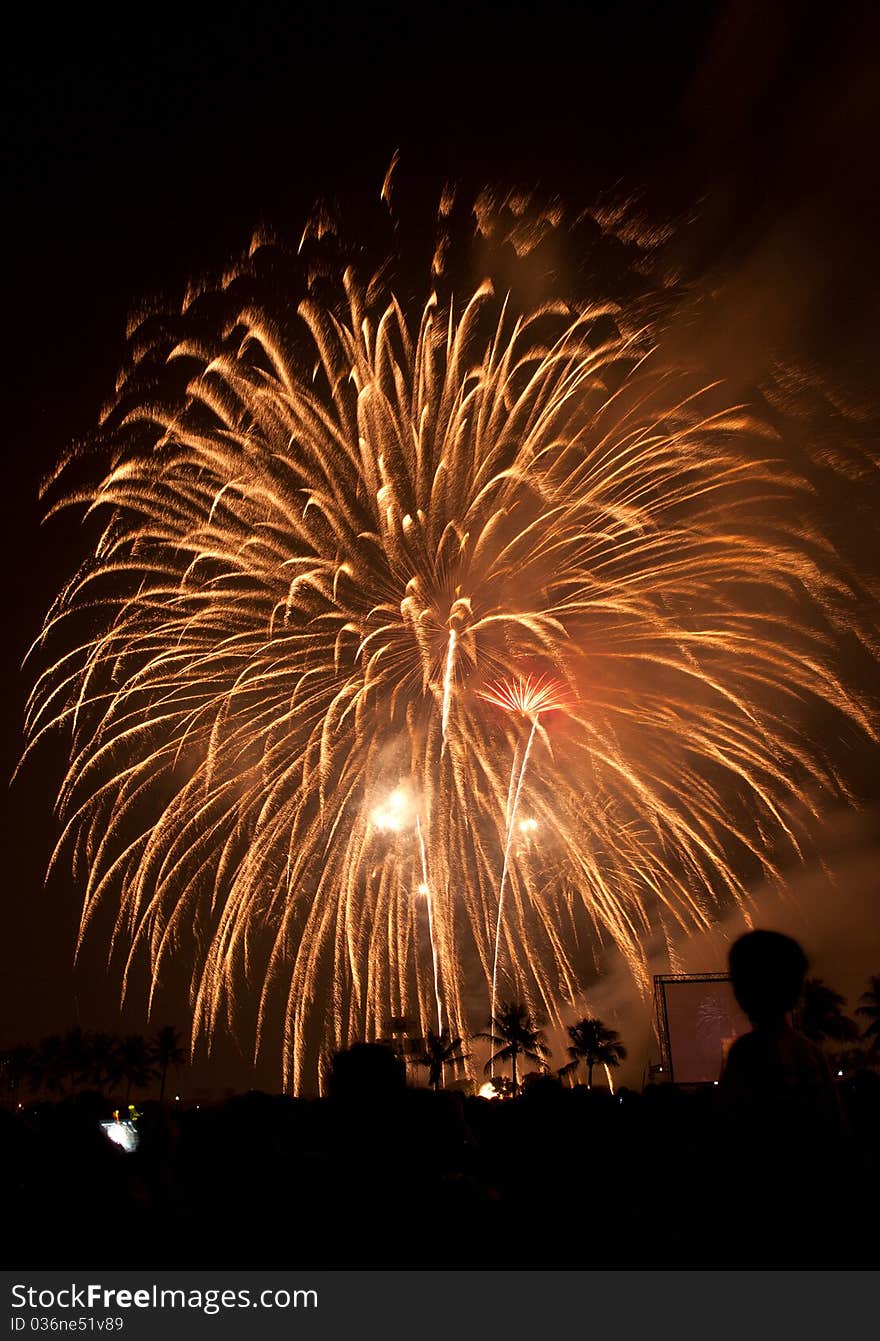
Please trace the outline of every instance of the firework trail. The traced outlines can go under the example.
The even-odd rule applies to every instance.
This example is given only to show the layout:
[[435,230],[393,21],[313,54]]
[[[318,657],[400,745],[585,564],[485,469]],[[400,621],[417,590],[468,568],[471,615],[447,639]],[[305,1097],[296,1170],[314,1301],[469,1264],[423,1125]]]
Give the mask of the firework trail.
[[[507,711],[518,713],[531,722],[526,746],[519,770],[516,766],[516,753],[513,760],[508,795],[506,834],[502,871],[499,887],[490,1000],[490,1020],[496,1018],[497,977],[504,894],[509,864],[511,843],[521,793],[535,734],[542,711],[551,711],[562,706],[558,697],[559,685],[542,677],[534,680],[529,675],[525,680],[501,682],[479,693],[480,697]],[[494,1060],[491,1073],[494,1078]]]
[[[67,741],[70,761],[59,792],[60,842],[84,888],[80,943],[103,906],[116,915],[109,953],[121,957],[123,996],[145,962],[154,987],[186,963],[193,1006],[193,1041],[210,1040],[254,1002],[258,1048],[280,1027],[286,1082],[298,1089],[318,1082],[337,1047],[383,1034],[388,1016],[415,1014],[424,1030],[434,1015],[465,1038],[474,993],[505,975],[510,993],[556,1020],[583,985],[591,945],[612,942],[644,978],[643,944],[660,919],[701,927],[799,848],[809,817],[843,786],[816,744],[815,714],[875,731],[869,714],[835,670],[837,642],[853,631],[852,592],[829,545],[808,518],[808,493],[760,406],[748,412],[696,366],[666,352],[661,298],[536,300],[490,280],[467,288],[450,193],[444,195],[425,305],[389,270],[363,275],[325,210],[316,213],[295,256],[260,235],[238,267],[188,292],[181,314],[145,310],[131,320],[128,357],[96,440],[49,485],[52,508],[74,504],[102,527],[83,565],[54,601],[33,656],[41,662],[27,713],[28,753],[53,733]],[[567,228],[560,210],[484,195],[473,208],[479,247],[528,266]],[[528,761],[541,712],[535,710],[515,786],[506,764],[521,746],[523,709],[493,713],[479,693],[546,675],[566,696],[550,749]],[[370,817],[396,787],[407,797],[407,842]],[[541,844],[510,844],[518,807],[541,827]],[[590,235],[630,246],[622,223],[595,212]],[[425,943],[419,885],[427,887],[430,956]]]
[[417,887],[417,893],[425,898],[427,917],[428,937],[431,954],[438,1035],[443,1030],[443,1015],[439,969],[438,950],[433,926],[432,896],[428,874],[427,855],[419,813],[413,809],[412,800],[404,788],[397,788],[387,799],[385,803],[372,812],[372,823],[380,831],[395,833],[410,828],[414,829],[419,853],[421,880]]
[[425,897],[427,914],[429,940],[431,951],[437,1022],[437,1036],[441,1037],[443,1030],[443,1016],[439,969],[438,949],[434,932],[432,902],[432,893],[428,879],[426,851],[419,818],[416,823],[423,878],[418,891]]

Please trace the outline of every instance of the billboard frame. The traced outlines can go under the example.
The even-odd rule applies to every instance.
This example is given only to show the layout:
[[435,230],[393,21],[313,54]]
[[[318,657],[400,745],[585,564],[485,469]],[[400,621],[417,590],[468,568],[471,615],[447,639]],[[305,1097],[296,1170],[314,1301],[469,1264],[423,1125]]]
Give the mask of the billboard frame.
[[[670,1083],[676,1084],[670,1044],[666,998],[666,985],[674,983],[690,983],[731,981],[729,972],[704,972],[702,973],[681,973],[657,974],[653,976],[655,1013],[663,1067],[668,1076]],[[712,1081],[685,1082],[688,1086],[711,1085]]]

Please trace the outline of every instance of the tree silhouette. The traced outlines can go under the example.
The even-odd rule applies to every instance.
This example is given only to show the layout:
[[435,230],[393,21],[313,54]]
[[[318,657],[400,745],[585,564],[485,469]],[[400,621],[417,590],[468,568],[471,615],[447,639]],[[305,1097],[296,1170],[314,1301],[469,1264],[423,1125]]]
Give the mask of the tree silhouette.
[[484,1068],[486,1075],[491,1072],[496,1062],[511,1062],[514,1094],[519,1090],[517,1063],[520,1056],[544,1068],[550,1052],[538,1022],[533,1020],[527,1007],[521,1003],[501,1003],[498,1013],[489,1020],[489,1031],[476,1035],[481,1039],[488,1041],[497,1048]]
[[42,1038],[34,1055],[32,1075],[32,1089],[42,1089],[49,1094],[62,1095],[65,1091],[65,1085],[70,1073],[69,1054],[60,1035],[53,1035]]
[[85,1033],[79,1025],[67,1031],[62,1040],[62,1051],[66,1064],[66,1077],[75,1087],[89,1082],[92,1065],[92,1035]]
[[817,978],[809,978],[804,983],[803,998],[799,1014],[799,1025],[802,1033],[816,1043],[831,1040],[838,1042],[853,1041],[858,1035],[858,1025],[844,1013],[845,998]]
[[849,1076],[862,1070],[870,1064],[867,1050],[863,1045],[857,1044],[833,1050],[828,1057],[831,1068],[838,1076],[843,1075]]
[[417,1060],[419,1064],[429,1068],[429,1084],[436,1090],[443,1085],[443,1068],[447,1065],[454,1067],[462,1065],[468,1056],[459,1053],[463,1041],[458,1037],[452,1038],[447,1030],[443,1029],[438,1035],[429,1029],[426,1036],[424,1050]]
[[592,1075],[594,1066],[598,1064],[615,1069],[628,1054],[620,1039],[618,1032],[608,1027],[598,1018],[585,1017],[567,1029],[572,1042],[567,1051],[572,1060],[560,1070],[560,1075],[572,1074],[582,1062],[586,1064],[588,1073],[588,1087],[592,1088]]
[[166,1025],[159,1030],[152,1041],[151,1050],[152,1060],[157,1067],[160,1080],[160,1102],[164,1101],[167,1072],[170,1066],[178,1067],[186,1063],[186,1053],[182,1043],[182,1037],[172,1025]]
[[0,1056],[0,1073],[3,1079],[3,1088],[13,1106],[16,1104],[21,1084],[26,1079],[33,1079],[35,1069],[36,1053],[30,1044],[19,1044],[3,1052]]
[[106,1033],[97,1033],[91,1036],[89,1079],[101,1092],[106,1085],[112,1090],[123,1078],[121,1059],[121,1042],[117,1035]]
[[119,1065],[121,1074],[126,1082],[125,1104],[129,1104],[132,1087],[143,1089],[156,1074],[152,1064],[152,1051],[142,1035],[130,1035],[122,1040],[119,1055]]
[[856,1014],[863,1017],[868,1021],[862,1032],[862,1038],[868,1042],[868,1057],[873,1063],[880,1058],[880,974],[870,976],[868,989],[860,996],[860,1003],[856,1010]]

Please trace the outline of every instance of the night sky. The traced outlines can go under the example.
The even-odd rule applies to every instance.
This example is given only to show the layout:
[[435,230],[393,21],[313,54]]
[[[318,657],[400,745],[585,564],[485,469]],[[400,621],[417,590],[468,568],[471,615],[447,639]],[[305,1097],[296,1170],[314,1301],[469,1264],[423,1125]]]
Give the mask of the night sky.
[[[771,339],[822,369],[874,451],[880,399],[876,393],[880,179],[878,140],[880,22],[873,4],[755,4],[442,6],[323,3],[249,8],[230,20],[197,16],[192,7],[142,9],[115,24],[75,8],[58,18],[29,5],[5,22],[6,322],[3,523],[6,583],[1,692],[6,718],[2,772],[10,778],[21,749],[23,704],[29,682],[20,662],[55,591],[81,558],[81,538],[73,511],[41,528],[38,485],[71,441],[88,432],[111,388],[123,352],[125,315],[146,295],[179,295],[188,277],[220,267],[265,219],[296,239],[317,196],[336,197],[351,220],[364,199],[374,200],[393,151],[411,188],[433,201],[448,178],[474,189],[484,183],[521,184],[559,195],[576,210],[609,189],[641,192],[645,209],[684,220],[688,264],[728,275],[733,379],[758,376],[754,351]],[[75,973],[71,963],[80,896],[64,866],[44,889],[61,753],[48,751],[12,785],[6,808],[0,924],[0,1047],[71,1027],[144,1029],[143,1004],[132,1000],[120,1025],[117,977],[104,969],[100,937]],[[856,820],[828,816],[831,849],[853,834],[842,868],[861,871],[858,900],[838,918],[860,951],[880,957],[868,872],[877,862],[877,752],[853,744],[852,773],[865,810]],[[832,531],[861,569],[878,577],[880,491],[829,485]],[[204,1086],[251,1084],[252,1072],[229,1046],[196,1074]],[[834,955],[818,965],[829,980],[849,991],[847,937],[837,925]],[[169,991],[153,1021],[189,1029],[185,1004]],[[258,1083],[274,1088],[278,1077],[272,1057],[257,1072]]]

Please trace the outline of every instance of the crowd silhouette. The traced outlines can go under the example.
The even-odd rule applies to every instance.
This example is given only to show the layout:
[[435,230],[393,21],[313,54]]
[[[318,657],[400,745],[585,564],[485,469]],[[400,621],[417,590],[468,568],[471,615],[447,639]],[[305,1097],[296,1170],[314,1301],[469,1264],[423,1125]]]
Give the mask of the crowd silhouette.
[[[509,1267],[877,1266],[879,1075],[867,1065],[839,1081],[818,1044],[792,1024],[808,966],[798,944],[773,932],[751,932],[732,947],[729,966],[735,994],[753,1026],[730,1049],[719,1085],[687,1089],[652,1082],[640,1093],[570,1084],[578,1066],[626,1055],[619,1039],[593,1020],[571,1027],[570,1063],[560,1073],[531,1076],[511,1101],[497,1102],[441,1087],[445,1078],[464,1060],[460,1040],[444,1034],[427,1039],[421,1060],[432,1088],[411,1086],[402,1058],[386,1044],[358,1044],[336,1055],[326,1097],[309,1100],[254,1092],[198,1107],[141,1101],[136,1152],[127,1153],[106,1139],[107,1099],[89,1088],[62,1098],[0,1109],[6,1262],[11,1266],[50,1267]],[[544,1056],[529,1018],[505,1019],[504,1005],[489,1028],[497,1062]],[[862,1007],[869,1062],[878,1051],[876,980]],[[177,1054],[174,1030],[165,1035],[165,1072]]]

